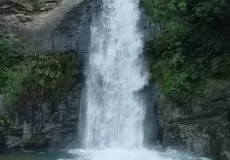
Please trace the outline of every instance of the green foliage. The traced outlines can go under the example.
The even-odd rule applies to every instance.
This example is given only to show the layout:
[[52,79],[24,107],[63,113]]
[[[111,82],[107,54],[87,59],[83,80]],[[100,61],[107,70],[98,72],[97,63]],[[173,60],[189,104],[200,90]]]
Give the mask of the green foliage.
[[[0,91],[1,93],[6,86],[7,88],[7,83],[11,76],[13,78],[12,72],[10,72],[9,68],[10,68],[17,65],[22,61],[23,61],[26,55],[26,53],[25,55],[26,50],[24,46],[20,40],[14,38],[6,37],[0,37]],[[16,75],[15,77],[17,77]]]
[[25,48],[20,40],[14,38],[6,37],[0,37],[0,67],[9,67],[16,64],[20,62],[24,59],[25,53]]
[[68,95],[68,92],[72,89],[74,85],[77,81],[76,77],[79,76],[80,72],[79,70],[80,66],[77,56],[73,53],[66,53],[61,54],[57,54],[45,56],[40,56],[33,60],[29,61],[30,68],[30,73],[28,78],[26,78],[23,84],[23,88],[22,92],[19,97],[18,102],[21,107],[29,103],[35,105],[39,105],[37,104],[45,101],[49,101],[52,105],[51,107],[55,106],[59,102]]
[[200,97],[205,95],[208,97],[217,92],[221,91],[229,85],[227,82],[230,78],[230,44],[230,2],[226,0],[204,0],[200,1],[196,0],[191,1],[185,0],[143,0],[143,5],[151,18],[152,22],[163,24],[163,27],[160,33],[158,33],[153,42],[149,43],[149,48],[150,66],[152,75],[152,79],[159,81],[163,90],[170,98],[178,103],[186,103],[195,97]]
[[16,97],[16,101],[12,101],[12,99],[8,99],[12,102],[17,102],[17,107],[22,108],[26,106],[33,107],[37,107],[41,104],[45,102],[49,102],[52,110],[56,108],[53,108],[64,98],[68,95],[69,91],[73,88],[77,81],[76,77],[79,77],[80,73],[79,69],[80,65],[76,54],[72,53],[63,53],[61,54],[57,54],[42,56],[38,56],[35,58],[31,58],[23,63],[21,67],[25,73],[19,70],[21,77],[19,76],[15,85],[12,85],[15,83],[14,79],[12,78],[13,83],[10,83],[13,92],[9,92],[11,91],[9,87],[6,88],[11,97]]
[[18,110],[25,109],[25,107],[35,107],[47,101],[54,106],[67,96],[69,91],[73,88],[74,84],[79,80],[80,74],[80,65],[79,60],[76,53],[65,53],[44,55],[40,55],[30,54],[34,53],[28,50],[24,47],[23,43],[16,39],[11,38],[7,37],[0,37],[0,91],[5,95],[6,103],[9,104],[16,104]]
[[25,70],[22,69],[14,71],[10,70],[6,73],[7,78],[6,85],[3,91],[6,95],[6,102],[9,103],[14,103],[16,102],[18,97],[20,94],[22,88],[22,84],[23,82],[29,75],[28,71],[26,69],[28,68],[25,68]]
[[[187,81],[189,76],[188,75],[188,74],[183,72],[179,72],[176,70],[170,69],[168,64],[161,61],[158,61],[158,63],[154,65],[154,66],[151,71],[152,75],[152,77],[158,77],[158,82],[159,82],[163,92],[167,95],[174,100],[178,102],[187,102],[188,96],[189,98],[191,88],[192,88],[191,84]],[[153,73],[158,73],[156,74]],[[160,72],[160,76],[159,74]]]
[[1,126],[6,127],[10,125],[10,121],[8,117],[0,117],[0,127],[3,127]]

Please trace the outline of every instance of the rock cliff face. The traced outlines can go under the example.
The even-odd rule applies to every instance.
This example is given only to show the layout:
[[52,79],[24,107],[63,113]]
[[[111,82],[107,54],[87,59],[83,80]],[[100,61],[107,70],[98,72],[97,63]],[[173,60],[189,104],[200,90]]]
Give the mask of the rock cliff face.
[[21,28],[22,30],[27,28],[35,31],[43,27],[48,27],[45,25],[50,24],[54,27],[55,27],[68,11],[74,7],[78,6],[82,1],[83,0],[1,0],[0,3],[1,13],[0,11],[1,16],[0,21],[3,25],[5,25],[13,27]]
[[160,112],[161,121],[165,122],[161,124],[162,129],[164,130],[163,135],[163,144],[166,146],[172,146],[178,149],[187,150],[196,154],[213,158],[216,160],[229,160],[230,144],[230,123],[229,119],[230,111],[230,93],[228,89],[226,92],[215,96],[215,97],[197,102],[188,106],[175,107],[168,99],[161,94],[158,105]]
[[[0,34],[11,34],[24,39],[30,48],[34,48],[37,53],[57,53],[69,51],[76,51],[81,54],[80,57],[83,58],[88,53],[90,32],[90,22],[94,15],[100,7],[98,1],[84,0],[38,0],[25,0],[21,1],[17,0],[4,0],[0,2],[0,22],[1,30]],[[7,129],[0,129],[0,151],[3,150],[19,149],[23,148],[27,149],[50,148],[71,148],[71,145],[75,147],[79,144],[77,135],[78,133],[78,124],[80,104],[80,99],[83,85],[83,81],[79,81],[69,94],[69,96],[51,112],[48,108],[46,103],[42,104],[42,106],[34,110],[29,111],[27,118],[17,115],[14,124]]]
[[1,1],[0,4],[1,11],[0,12],[0,24],[5,32],[9,32],[24,39],[30,47],[33,47],[37,52],[39,51],[44,53],[51,52],[59,52],[69,50],[80,50],[86,52],[88,46],[90,30],[89,26],[91,17],[96,6],[91,6],[96,2],[92,2],[89,0],[52,0],[54,1],[42,0],[38,1],[30,0],[19,1],[15,0],[11,0],[9,1]]
[[18,123],[6,130],[5,136],[6,144],[7,149],[18,149],[22,148],[27,149],[34,149],[57,148],[71,148],[72,145],[76,145],[78,141],[77,136],[78,130],[77,130],[79,115],[81,91],[82,85],[77,85],[66,99],[62,101],[62,102],[52,114],[46,105],[47,104],[43,104],[42,108],[38,110],[31,111],[28,115],[29,117],[29,121],[25,121],[24,119],[20,119],[20,115],[19,118]]

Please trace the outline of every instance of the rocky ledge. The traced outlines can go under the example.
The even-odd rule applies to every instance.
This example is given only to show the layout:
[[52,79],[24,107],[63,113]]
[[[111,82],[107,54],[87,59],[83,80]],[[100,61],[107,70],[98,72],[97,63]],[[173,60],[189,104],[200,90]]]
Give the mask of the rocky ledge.
[[[202,156],[210,157],[216,160],[230,160],[230,91],[227,91],[221,94],[220,94],[205,102],[203,101],[187,107],[186,108],[173,106],[163,95],[160,96],[159,105],[161,121],[161,126],[160,131],[164,130],[163,131],[162,138],[164,146],[172,146],[177,149],[186,150]],[[165,101],[163,106],[161,103]]]
[[0,13],[1,17],[0,19],[0,23],[12,26],[24,28],[26,27],[32,29],[37,29],[42,26],[39,25],[55,22],[57,19],[55,18],[57,18],[61,19],[65,14],[68,11],[76,5],[77,5],[83,1],[81,0],[3,0],[1,1],[0,2]]
[[0,2],[0,35],[10,34],[14,36],[17,36],[24,40],[30,47],[35,49],[36,51],[45,53],[50,52],[63,52],[67,50],[73,50],[78,51],[83,47],[84,52],[88,46],[86,47],[85,43],[88,43],[90,19],[93,13],[93,8],[92,3],[95,3],[88,0],[32,0],[4,0]]

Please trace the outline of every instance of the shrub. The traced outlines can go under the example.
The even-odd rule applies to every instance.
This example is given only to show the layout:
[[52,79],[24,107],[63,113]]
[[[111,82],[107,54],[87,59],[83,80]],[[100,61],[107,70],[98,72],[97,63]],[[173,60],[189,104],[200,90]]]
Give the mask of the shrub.
[[[153,42],[149,43],[149,56],[152,79],[157,80],[161,85],[165,94],[178,103],[183,103],[189,101],[193,98],[207,95],[207,97],[221,91],[228,86],[229,83],[227,82],[230,78],[230,73],[229,69],[230,65],[230,34],[230,23],[229,19],[230,15],[230,2],[225,0],[204,0],[200,1],[176,0],[143,0],[143,4],[153,23],[159,23],[163,24],[162,30],[158,33]],[[221,82],[221,86],[217,84]]]

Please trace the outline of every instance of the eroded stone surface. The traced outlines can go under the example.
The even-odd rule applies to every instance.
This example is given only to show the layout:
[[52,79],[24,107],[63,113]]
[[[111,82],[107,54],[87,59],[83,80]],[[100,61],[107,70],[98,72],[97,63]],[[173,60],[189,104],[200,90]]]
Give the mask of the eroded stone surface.
[[[200,102],[190,106],[185,106],[191,109],[180,107],[176,107],[172,105],[169,101],[159,105],[161,111],[160,116],[165,122],[162,128],[164,129],[163,138],[163,144],[166,146],[171,146],[182,149],[186,149],[199,155],[203,156],[207,156],[213,158],[217,160],[224,160],[229,157],[226,151],[230,151],[230,124],[228,118],[230,102],[230,95],[228,91],[204,102]],[[178,114],[174,115],[175,109]],[[167,101],[165,97],[163,99]],[[160,104],[163,100],[161,99]]]
[[[77,136],[78,134],[78,125],[79,117],[80,101],[81,87],[78,86],[72,91],[66,99],[62,101],[62,102],[52,114],[45,103],[42,108],[34,111],[36,113],[29,112],[30,116],[35,115],[35,117],[29,119],[29,122],[22,121],[15,127],[11,126],[4,134],[6,142],[6,149],[22,149],[20,148],[29,149],[34,149],[57,148],[71,148],[72,144],[74,146],[79,145]],[[1,133],[0,135],[0,141],[1,139]]]

